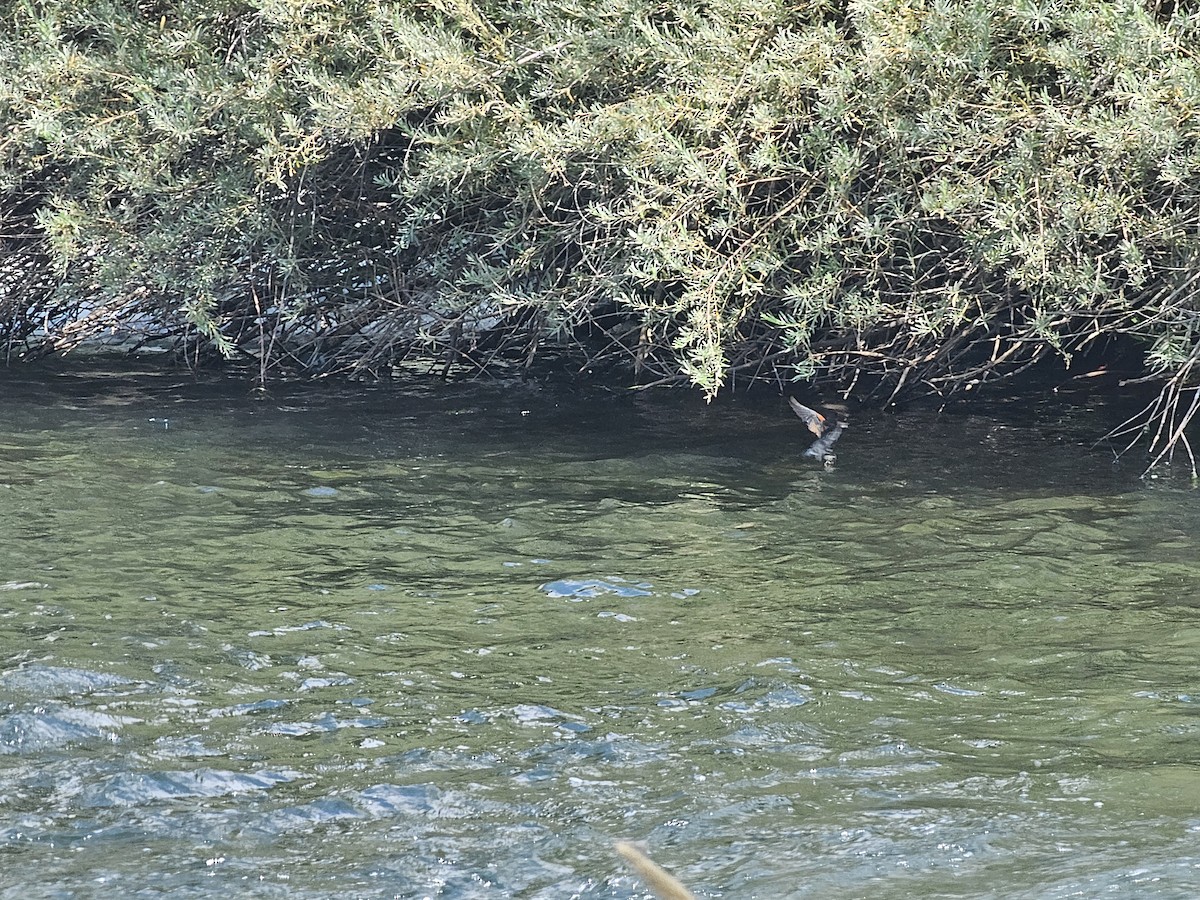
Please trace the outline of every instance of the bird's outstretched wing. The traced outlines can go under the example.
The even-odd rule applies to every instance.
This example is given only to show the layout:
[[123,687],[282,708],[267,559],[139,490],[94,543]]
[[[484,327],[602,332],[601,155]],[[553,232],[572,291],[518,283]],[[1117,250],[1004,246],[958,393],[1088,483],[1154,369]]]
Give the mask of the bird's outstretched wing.
[[804,456],[827,462],[833,459],[832,448],[842,434],[844,427],[843,423],[836,422],[804,452]]
[[802,420],[811,432],[819,438],[824,434],[827,428],[827,419],[816,411],[803,405],[793,398],[789,397],[788,402],[793,410]]

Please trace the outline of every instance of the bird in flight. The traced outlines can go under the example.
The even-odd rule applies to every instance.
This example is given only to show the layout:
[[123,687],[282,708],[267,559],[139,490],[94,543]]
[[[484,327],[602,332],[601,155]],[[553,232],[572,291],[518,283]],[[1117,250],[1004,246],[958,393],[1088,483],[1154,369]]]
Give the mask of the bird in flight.
[[825,415],[800,403],[789,396],[788,401],[793,410],[817,438],[802,455],[808,458],[812,458],[822,462],[829,468],[837,457],[830,451],[847,425],[842,414],[828,409],[829,415]]

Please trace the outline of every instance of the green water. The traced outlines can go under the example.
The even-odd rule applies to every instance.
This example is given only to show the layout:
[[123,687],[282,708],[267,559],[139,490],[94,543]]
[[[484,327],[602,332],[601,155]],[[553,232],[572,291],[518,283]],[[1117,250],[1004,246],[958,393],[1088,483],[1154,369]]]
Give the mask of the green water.
[[1085,443],[1120,418],[1102,403],[1076,412],[998,408],[989,417],[925,413],[857,418],[830,473],[799,460],[804,432],[776,398],[706,406],[685,393],[628,397],[517,385],[281,387],[258,399],[237,383],[73,368],[0,371],[0,897],[648,897],[609,849],[614,838],[636,838],[703,897],[1194,897],[1200,894],[1200,582],[1197,497],[1181,479],[1144,482]]

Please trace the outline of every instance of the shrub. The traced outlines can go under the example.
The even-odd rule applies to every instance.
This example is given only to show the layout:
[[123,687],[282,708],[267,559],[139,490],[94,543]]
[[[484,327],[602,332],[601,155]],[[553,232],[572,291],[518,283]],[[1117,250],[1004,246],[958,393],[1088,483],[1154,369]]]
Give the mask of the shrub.
[[264,379],[274,367],[376,373],[409,358],[486,368],[508,358],[527,363],[551,347],[575,347],[589,366],[623,367],[644,383],[692,382],[710,396],[732,382],[821,380],[881,401],[917,391],[949,396],[1116,338],[1135,338],[1145,349],[1145,377],[1163,390],[1135,424],[1149,423],[1157,458],[1181,442],[1198,401],[1196,284],[1200,251],[1199,16],[1168,4],[890,0],[875,2],[556,0],[208,0],[17,0],[0,13],[0,189],[5,199],[0,301],[9,351],[65,348],[115,329],[172,337],[184,351],[253,356]]

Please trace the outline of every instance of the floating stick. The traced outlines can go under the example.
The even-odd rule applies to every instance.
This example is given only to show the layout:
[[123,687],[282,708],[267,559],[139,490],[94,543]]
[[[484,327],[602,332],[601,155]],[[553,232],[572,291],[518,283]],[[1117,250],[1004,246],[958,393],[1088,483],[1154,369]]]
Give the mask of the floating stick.
[[696,900],[696,896],[678,880],[648,857],[643,851],[628,841],[617,841],[614,846],[618,854],[622,856],[637,873],[655,895],[662,900]]

